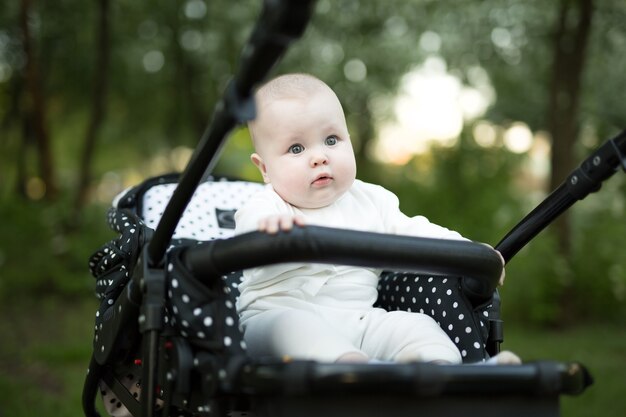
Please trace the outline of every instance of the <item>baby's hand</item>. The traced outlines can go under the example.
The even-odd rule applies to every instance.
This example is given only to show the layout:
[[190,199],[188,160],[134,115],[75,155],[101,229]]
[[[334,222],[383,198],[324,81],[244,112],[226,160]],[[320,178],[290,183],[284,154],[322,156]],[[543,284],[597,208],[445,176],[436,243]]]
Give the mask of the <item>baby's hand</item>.
[[501,275],[499,280],[499,284],[501,287],[504,283],[505,277],[505,261],[500,251],[494,249],[495,251],[498,255],[502,263],[503,267]]
[[294,225],[301,226],[305,226],[305,221],[302,216],[292,215],[288,215],[284,214],[282,215],[275,215],[269,216],[263,219],[259,220],[258,226],[258,230],[270,234],[275,234],[279,231],[288,231],[292,229]]
[[502,255],[499,251],[495,249],[490,245],[486,243],[482,243],[487,246],[496,252],[501,261],[503,267],[501,275],[499,279],[499,284],[501,287],[504,283],[505,277],[505,261]]

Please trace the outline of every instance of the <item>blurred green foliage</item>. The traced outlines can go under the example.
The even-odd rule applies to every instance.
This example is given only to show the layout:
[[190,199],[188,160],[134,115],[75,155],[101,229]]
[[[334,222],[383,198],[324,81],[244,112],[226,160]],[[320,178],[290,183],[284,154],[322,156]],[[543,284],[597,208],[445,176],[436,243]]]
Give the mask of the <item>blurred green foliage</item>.
[[[261,1],[191,0],[172,2],[158,0],[150,4],[120,1],[110,3],[111,44],[106,119],[98,133],[90,204],[83,211],[80,223],[72,217],[72,198],[79,180],[77,170],[89,116],[95,57],[96,7],[90,2],[33,2],[29,21],[42,78],[48,125],[61,195],[57,201],[28,200],[14,192],[21,160],[28,178],[37,178],[37,156],[31,139],[25,139],[23,73],[25,61],[19,24],[20,2],[3,2],[0,6],[0,216],[0,296],[8,300],[16,293],[40,296],[51,292],[73,294],[90,292],[93,284],[86,267],[88,255],[113,235],[105,228],[104,209],[115,193],[150,176],[182,169],[177,152],[194,146],[209,121],[213,106],[237,67],[240,52],[260,9]],[[329,83],[337,92],[344,105],[359,158],[359,177],[382,184],[398,194],[403,210],[409,214],[423,214],[474,239],[494,244],[546,194],[525,187],[521,173],[529,155],[511,153],[501,146],[482,148],[472,138],[472,121],[468,121],[455,147],[436,147],[429,153],[417,155],[404,166],[385,165],[371,158],[371,142],[381,122],[394,120],[392,98],[397,94],[403,75],[434,55],[446,60],[447,70],[466,86],[492,88],[495,100],[483,117],[504,128],[512,121],[523,121],[534,131],[544,130],[551,61],[551,36],[559,4],[537,0],[437,2],[417,0],[370,2],[320,0],[305,36],[291,48],[275,72],[310,71]],[[507,285],[502,289],[506,316],[535,323],[552,324],[561,317],[563,293],[574,307],[571,321],[609,317],[619,319],[626,315],[626,267],[623,252],[626,236],[624,175],[616,175],[600,192],[571,208],[574,237],[572,259],[560,259],[549,229],[540,235],[509,264]],[[618,0],[597,2],[584,77],[580,115],[582,132],[577,151],[581,159],[597,145],[625,126],[626,105],[619,98],[626,79],[623,75],[626,7]],[[259,175],[249,161],[250,145],[245,128],[233,132],[215,172],[258,181]],[[363,78],[350,73],[354,66],[366,69]]]
[[68,231],[67,217],[68,205],[61,203],[51,205],[44,202],[30,202],[16,199],[7,204],[0,205],[0,215],[3,220],[1,228],[2,238],[0,245],[0,299],[8,301],[26,297],[38,298],[50,295],[81,296],[92,295],[95,282],[88,273],[87,264],[89,256],[100,246],[112,237],[106,225],[103,206],[91,206],[84,212],[84,222],[80,231]]

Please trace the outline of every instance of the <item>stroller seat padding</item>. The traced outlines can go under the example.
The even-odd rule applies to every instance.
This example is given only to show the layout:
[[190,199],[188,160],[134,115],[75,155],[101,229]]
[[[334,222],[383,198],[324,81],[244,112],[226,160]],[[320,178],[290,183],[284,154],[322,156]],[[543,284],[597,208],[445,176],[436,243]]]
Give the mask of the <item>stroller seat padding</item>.
[[[255,193],[263,188],[264,184],[246,181],[231,181],[221,178],[215,178],[199,185],[180,220],[173,236],[177,239],[193,239],[199,241],[228,238],[234,236],[234,212],[240,207]],[[165,182],[148,188],[143,194],[140,207],[140,214],[146,225],[152,229],[156,228],[167,205],[177,185],[175,182]]]
[[438,279],[432,276],[407,272],[385,271],[381,275],[378,288],[379,296],[376,306],[381,307],[388,311],[398,310],[422,313],[431,316],[448,335],[459,349],[464,362],[478,362],[487,358],[486,352],[490,326],[489,315],[492,307],[491,303],[476,306],[472,306],[463,293],[459,277],[449,277]]

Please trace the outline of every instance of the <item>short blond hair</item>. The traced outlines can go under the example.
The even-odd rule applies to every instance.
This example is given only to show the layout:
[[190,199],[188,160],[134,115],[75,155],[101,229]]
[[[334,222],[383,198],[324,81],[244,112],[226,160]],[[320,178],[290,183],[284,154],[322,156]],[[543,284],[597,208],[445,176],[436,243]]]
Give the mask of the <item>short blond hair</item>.
[[313,93],[323,89],[329,90],[334,94],[328,85],[319,79],[312,75],[303,73],[293,73],[279,76],[269,81],[260,87],[256,94],[257,104],[261,105],[268,101],[286,98],[295,98],[306,97]]
[[[259,110],[272,101],[284,99],[305,99],[309,97],[313,94],[325,91],[333,95],[341,107],[339,100],[333,90],[324,82],[318,78],[312,75],[304,73],[290,73],[275,77],[264,84],[259,88],[255,94],[255,100],[258,114]],[[251,120],[248,124],[249,131],[253,142],[256,146],[256,141],[254,132],[255,120]]]

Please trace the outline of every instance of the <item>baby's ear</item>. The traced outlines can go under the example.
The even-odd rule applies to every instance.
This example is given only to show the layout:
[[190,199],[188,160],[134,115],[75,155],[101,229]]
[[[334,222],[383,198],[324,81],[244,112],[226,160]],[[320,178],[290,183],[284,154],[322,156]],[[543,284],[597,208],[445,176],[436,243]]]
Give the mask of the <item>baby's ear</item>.
[[264,163],[262,158],[257,153],[253,153],[250,158],[252,162],[259,170],[262,175],[263,179],[265,183],[270,183],[269,176],[268,178],[266,167]]

